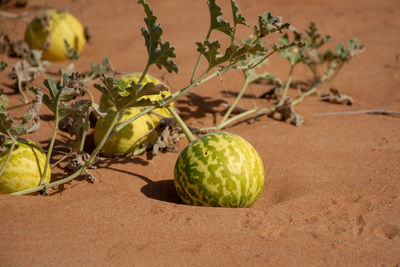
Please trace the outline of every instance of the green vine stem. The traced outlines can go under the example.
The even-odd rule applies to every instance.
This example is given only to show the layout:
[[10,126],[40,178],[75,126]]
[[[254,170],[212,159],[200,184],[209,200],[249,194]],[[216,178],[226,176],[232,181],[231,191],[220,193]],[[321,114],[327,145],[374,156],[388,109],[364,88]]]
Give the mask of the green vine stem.
[[87,112],[84,125],[83,128],[82,134],[80,139],[79,150],[81,152],[83,151],[86,138],[87,134],[87,129],[88,129],[90,125],[88,124],[90,124],[89,119],[89,114],[91,113]]
[[150,66],[149,63],[147,63],[145,68],[144,71],[143,71],[141,76],[138,82],[139,85],[141,82],[142,82],[146,75],[148,71]]
[[[200,52],[196,62],[191,78],[190,83],[194,83],[193,82],[195,78],[196,73],[197,73],[201,58],[201,55]],[[208,40],[211,34],[211,26],[210,29],[209,29],[205,39],[206,42]]]
[[23,91],[22,84],[21,80],[18,77],[17,82],[17,86],[20,93],[23,96],[24,102],[26,105],[29,101],[26,95]]
[[[340,67],[332,68],[326,71],[319,81],[320,82],[314,83],[314,84],[311,89],[302,94],[301,94],[293,101],[291,105],[294,106],[300,103],[304,100],[304,98],[309,96],[319,91],[323,91],[326,87],[328,87],[332,80],[336,77],[340,70],[343,65],[338,66]],[[316,84],[324,83],[325,82],[326,82],[325,86],[321,87],[323,88],[318,88]]]
[[234,109],[241,98],[246,90],[249,83],[249,81],[247,78],[241,90],[235,99],[232,105],[231,105],[218,126],[218,128],[222,125],[224,125],[224,123],[228,118],[233,110]]
[[289,72],[288,78],[285,85],[283,93],[279,102],[277,106],[281,106],[284,102],[288,91],[288,89],[291,83],[292,77],[293,72],[294,68],[295,65],[291,64]]
[[111,123],[101,141],[99,144],[92,153],[88,160],[88,161],[86,164],[87,167],[91,167],[91,165],[94,159],[100,151],[104,145],[112,136],[113,129],[115,131],[116,126],[121,118],[120,113],[120,111],[117,111],[113,118],[112,122]]
[[256,113],[265,113],[272,112],[276,109],[274,108],[254,108],[249,110],[248,110],[237,115],[227,120],[223,123],[220,123],[217,128],[220,130],[222,129],[233,122],[243,118],[243,117]]
[[167,108],[169,111],[173,116],[182,129],[185,135],[189,142],[190,143],[195,140],[195,138],[192,133],[191,131],[183,121],[179,115],[174,108],[170,105],[168,105]]
[[57,133],[59,120],[59,99],[56,104],[55,117],[55,123],[52,135],[47,153],[46,158],[45,166],[43,171],[42,176],[40,180],[39,185],[43,185],[50,163],[50,161],[54,145]]

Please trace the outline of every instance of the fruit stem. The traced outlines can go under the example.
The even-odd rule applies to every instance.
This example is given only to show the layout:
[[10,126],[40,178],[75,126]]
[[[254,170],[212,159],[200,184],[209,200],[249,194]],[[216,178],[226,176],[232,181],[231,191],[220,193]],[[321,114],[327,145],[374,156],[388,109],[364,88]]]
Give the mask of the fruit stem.
[[182,129],[185,135],[189,142],[190,143],[195,140],[195,138],[192,133],[191,131],[184,122],[176,111],[172,106],[168,105],[167,108],[169,111],[173,116]]

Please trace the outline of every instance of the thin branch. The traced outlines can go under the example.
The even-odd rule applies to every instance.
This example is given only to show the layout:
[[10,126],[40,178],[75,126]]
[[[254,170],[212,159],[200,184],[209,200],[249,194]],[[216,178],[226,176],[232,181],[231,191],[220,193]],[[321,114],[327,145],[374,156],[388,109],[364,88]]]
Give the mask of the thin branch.
[[386,115],[400,115],[400,113],[399,111],[395,111],[383,110],[378,109],[376,110],[360,110],[354,111],[336,112],[329,112],[313,114],[313,116],[319,116],[338,115],[359,114],[367,114]]

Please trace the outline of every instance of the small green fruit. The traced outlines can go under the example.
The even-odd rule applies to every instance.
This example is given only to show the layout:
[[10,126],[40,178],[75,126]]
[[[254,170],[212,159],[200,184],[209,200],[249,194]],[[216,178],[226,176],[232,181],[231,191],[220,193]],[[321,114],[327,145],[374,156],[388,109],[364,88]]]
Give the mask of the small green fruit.
[[[46,155],[40,147],[32,141],[24,139],[18,139],[9,161],[0,177],[0,191],[3,193],[11,193],[31,188],[39,185],[40,180],[42,176],[46,160]],[[2,167],[6,159],[8,150],[5,152],[0,152],[0,168]],[[50,167],[47,171],[44,182],[49,184],[51,176]],[[11,140],[7,140],[5,144],[6,148],[10,148],[12,143]]]

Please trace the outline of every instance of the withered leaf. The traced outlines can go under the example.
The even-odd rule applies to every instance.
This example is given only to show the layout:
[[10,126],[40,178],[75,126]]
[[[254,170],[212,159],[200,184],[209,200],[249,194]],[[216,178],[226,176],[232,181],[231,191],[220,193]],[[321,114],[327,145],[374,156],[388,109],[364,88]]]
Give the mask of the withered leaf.
[[329,102],[331,103],[349,105],[353,105],[354,102],[351,97],[340,93],[339,90],[338,90],[334,88],[330,88],[330,93],[324,94],[321,96],[320,100],[323,101]]
[[157,125],[155,130],[157,131],[158,135],[157,141],[156,142],[153,146],[152,155],[156,155],[160,152],[175,152],[176,150],[175,144],[179,141],[179,134],[180,128],[178,127],[176,122],[174,118],[164,118],[160,120],[160,121]]
[[276,107],[274,112],[271,115],[274,119],[279,120],[285,121],[289,120],[289,121],[292,125],[299,126],[304,122],[304,117],[299,114],[295,112],[293,107],[292,105],[292,101],[290,97],[287,97],[282,105]]

